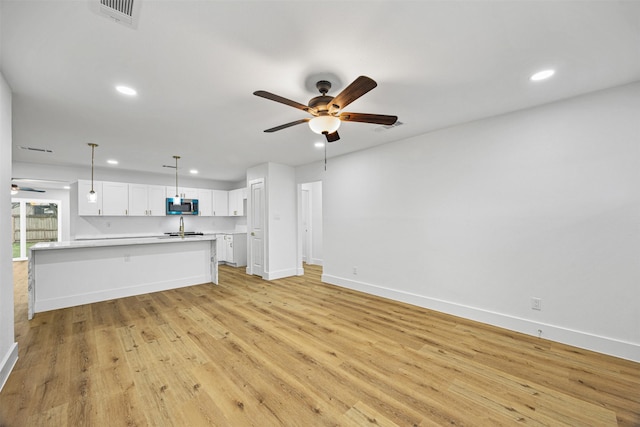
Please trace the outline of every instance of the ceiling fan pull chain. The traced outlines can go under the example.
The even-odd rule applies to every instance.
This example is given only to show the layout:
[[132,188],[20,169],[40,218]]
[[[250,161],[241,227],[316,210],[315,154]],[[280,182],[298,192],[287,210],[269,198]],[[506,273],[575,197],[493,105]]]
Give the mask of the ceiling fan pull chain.
[[324,146],[324,169],[326,172],[327,168],[327,143],[325,143]]

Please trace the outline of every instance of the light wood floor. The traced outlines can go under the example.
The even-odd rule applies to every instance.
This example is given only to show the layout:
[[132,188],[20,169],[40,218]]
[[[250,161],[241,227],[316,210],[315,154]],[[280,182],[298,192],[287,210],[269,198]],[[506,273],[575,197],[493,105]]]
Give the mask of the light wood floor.
[[241,269],[221,267],[219,286],[203,285],[38,314],[31,322],[26,320],[26,263],[15,263],[16,303],[16,330],[20,358],[0,396],[0,426],[418,426],[453,425],[640,426],[640,364],[566,346],[320,283],[320,268],[306,267],[306,276],[269,282],[244,275]]

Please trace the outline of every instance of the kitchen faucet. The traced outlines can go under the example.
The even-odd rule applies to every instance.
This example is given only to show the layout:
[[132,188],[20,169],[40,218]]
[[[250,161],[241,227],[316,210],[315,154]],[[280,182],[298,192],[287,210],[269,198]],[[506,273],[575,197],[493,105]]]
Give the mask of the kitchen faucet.
[[180,216],[180,222],[179,229],[180,237],[183,238],[184,238],[184,221],[183,216]]

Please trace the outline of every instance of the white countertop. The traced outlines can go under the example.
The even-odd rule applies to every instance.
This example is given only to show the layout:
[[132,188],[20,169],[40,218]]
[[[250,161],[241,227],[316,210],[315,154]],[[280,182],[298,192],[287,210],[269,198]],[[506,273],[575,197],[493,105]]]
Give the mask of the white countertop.
[[199,236],[179,237],[160,236],[152,237],[124,238],[114,238],[94,240],[81,240],[57,242],[40,242],[30,248],[32,250],[51,250],[60,249],[83,248],[119,246],[153,244],[176,243],[200,241],[209,241],[216,240],[216,235],[197,235]]

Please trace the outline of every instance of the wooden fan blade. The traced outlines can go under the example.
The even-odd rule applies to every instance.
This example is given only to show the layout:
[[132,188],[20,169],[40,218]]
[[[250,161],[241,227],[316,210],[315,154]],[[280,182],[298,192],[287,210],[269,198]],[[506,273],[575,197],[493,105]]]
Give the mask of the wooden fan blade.
[[377,86],[376,82],[370,78],[365,76],[360,76],[355,80],[334,98],[331,103],[330,110],[332,112],[342,109],[351,103]]
[[269,133],[277,131],[296,125],[307,122],[312,119],[310,118],[304,118],[306,119],[302,119],[292,122],[278,126],[268,129],[267,129],[263,131]]
[[21,187],[15,184],[12,184],[11,186],[11,190],[14,191],[24,191],[35,192],[44,193],[45,191],[46,190],[41,190],[28,187]]
[[22,191],[36,192],[43,193],[45,192],[45,190],[41,190],[28,187],[19,187],[19,190]]
[[388,115],[372,114],[358,113],[344,112],[339,115],[340,120],[345,121],[359,122],[366,123],[386,125],[392,125],[398,120],[397,116]]
[[317,114],[316,110],[307,106],[272,93],[265,91],[260,90],[252,93],[257,96],[287,105],[310,113],[315,115]]

